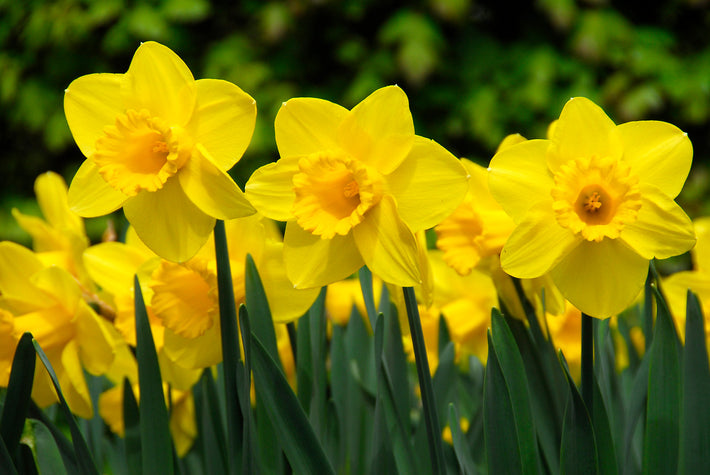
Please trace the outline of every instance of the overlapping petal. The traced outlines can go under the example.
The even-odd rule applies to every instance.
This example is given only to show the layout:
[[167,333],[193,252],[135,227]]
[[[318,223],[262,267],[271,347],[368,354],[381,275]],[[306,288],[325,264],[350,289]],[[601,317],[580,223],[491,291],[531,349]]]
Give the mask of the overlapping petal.
[[684,253],[692,248],[696,241],[692,222],[679,205],[659,189],[651,185],[642,186],[641,198],[642,202],[636,221],[625,225],[619,237],[631,248],[646,259],[658,258],[663,259]]
[[284,242],[284,259],[288,277],[295,287],[301,289],[324,286],[329,283],[343,279],[355,272],[364,264],[363,258],[358,250],[352,235],[343,236],[337,235],[331,239],[323,239],[304,230],[294,221],[288,221],[286,227]]
[[583,241],[571,250],[551,271],[552,278],[564,296],[583,312],[596,318],[607,318],[617,314],[629,306],[641,291],[648,273],[648,260],[632,250],[619,240],[605,239],[600,242]]
[[338,149],[337,134],[338,126],[348,114],[348,110],[339,105],[325,100],[314,98],[293,98],[284,103],[278,112],[275,121],[275,136],[278,149],[282,158],[306,155],[321,151]]
[[246,150],[250,142],[254,130],[257,110],[254,99],[237,86],[227,81],[212,79],[201,79],[196,82],[197,97],[195,110],[187,127],[188,131],[196,142],[202,145],[208,150],[213,161],[221,170],[228,170],[239,160]]
[[[207,240],[214,228],[215,218],[208,216],[192,203],[182,190],[177,180],[168,180],[160,193],[142,192],[125,203],[124,208],[125,215],[142,241],[162,257],[175,262],[183,262],[193,256]],[[145,212],[151,210],[150,214]]]
[[395,198],[399,215],[413,232],[433,227],[449,215],[463,199],[467,190],[467,172],[461,162],[443,147],[431,140],[416,136],[411,152],[397,169],[387,177],[389,190]]
[[90,160],[85,160],[75,175],[70,185],[68,192],[68,202],[71,209],[78,214],[85,217],[95,217],[105,215],[117,210],[128,200],[128,196],[110,186],[98,172],[98,167]]
[[378,170],[381,174],[389,174],[399,166],[409,153],[414,141],[414,126],[406,95],[398,86],[388,86],[377,90],[353,108],[343,121],[338,130],[338,139],[342,148],[355,158]]
[[134,276],[142,264],[153,256],[152,253],[146,253],[142,249],[117,242],[107,242],[92,246],[84,251],[83,260],[89,274],[93,281],[103,289],[113,295],[123,293],[133,285]]
[[298,163],[300,157],[282,158],[274,163],[268,164],[257,169],[251,176],[245,187],[245,192],[248,200],[265,216],[271,219],[282,221],[287,221],[293,217],[291,212],[295,198],[293,179],[294,174],[298,171]]

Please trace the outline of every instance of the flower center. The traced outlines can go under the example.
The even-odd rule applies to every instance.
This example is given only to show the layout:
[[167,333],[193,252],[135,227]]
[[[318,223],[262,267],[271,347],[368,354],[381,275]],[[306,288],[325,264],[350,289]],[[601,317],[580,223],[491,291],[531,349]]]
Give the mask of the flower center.
[[377,172],[368,168],[363,164],[341,153],[333,152],[311,154],[301,159],[298,164],[300,170],[293,177],[294,192],[296,196],[292,210],[302,228],[325,239],[332,239],[336,234],[347,235],[351,229],[362,221],[366,212],[380,200],[382,195],[383,181]]
[[129,196],[133,196],[143,190],[153,192],[162,188],[165,182],[181,168],[190,156],[192,145],[180,127],[169,127],[166,122],[159,118],[151,116],[146,109],[139,111],[129,110],[124,114],[117,117],[115,124],[104,128],[103,135],[96,141],[95,150],[91,157],[97,165],[102,176],[111,186]]
[[560,168],[554,177],[555,184],[552,189],[553,206],[558,223],[576,233],[581,233],[586,240],[599,242],[605,237],[613,239],[618,237],[625,224],[635,221],[641,205],[638,179],[624,162],[606,157],[593,157],[571,160]]

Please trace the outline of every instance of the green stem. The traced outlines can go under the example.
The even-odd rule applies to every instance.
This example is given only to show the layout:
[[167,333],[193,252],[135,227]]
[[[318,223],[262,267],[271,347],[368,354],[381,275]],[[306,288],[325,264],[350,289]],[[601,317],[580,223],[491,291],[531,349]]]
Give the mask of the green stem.
[[432,473],[436,475],[445,473],[445,466],[440,426],[435,402],[432,382],[421,324],[415,295],[412,287],[404,287],[403,291],[415,357],[416,365],[421,393],[432,467]]
[[593,364],[594,360],[594,332],[593,317],[582,312],[582,322],[581,347],[582,345],[581,391],[583,400],[591,417],[593,408],[593,388],[594,368]]
[[241,357],[240,353],[235,301],[231,275],[231,269],[227,245],[225,226],[223,220],[217,220],[214,230],[215,249],[217,258],[217,270],[218,292],[223,360],[223,366],[227,414],[229,467],[230,473],[236,473],[242,467],[241,460],[242,435],[243,417],[238,403],[237,382],[237,371],[238,363]]

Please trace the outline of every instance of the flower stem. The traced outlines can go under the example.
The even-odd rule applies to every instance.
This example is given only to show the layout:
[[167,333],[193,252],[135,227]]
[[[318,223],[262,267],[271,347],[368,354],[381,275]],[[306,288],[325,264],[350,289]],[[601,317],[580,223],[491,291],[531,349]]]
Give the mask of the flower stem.
[[582,345],[581,391],[583,400],[591,417],[592,415],[594,398],[593,397],[593,386],[594,368],[593,364],[594,356],[594,332],[593,317],[582,312],[582,322],[581,347]]
[[432,473],[436,475],[445,473],[445,466],[440,426],[434,398],[433,387],[422,329],[415,295],[412,287],[404,287],[403,291],[415,357],[416,365],[421,393],[432,467]]

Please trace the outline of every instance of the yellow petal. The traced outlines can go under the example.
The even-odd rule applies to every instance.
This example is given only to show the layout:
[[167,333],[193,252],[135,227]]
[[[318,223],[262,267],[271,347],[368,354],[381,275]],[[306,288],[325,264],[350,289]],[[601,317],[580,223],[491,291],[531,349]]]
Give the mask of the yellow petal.
[[659,189],[651,185],[641,185],[641,198],[642,204],[637,216],[637,220],[624,226],[619,237],[630,247],[647,260],[654,258],[663,259],[681,254],[691,249],[696,241],[692,222],[679,205]]
[[396,285],[406,287],[414,286],[422,283],[419,262],[418,245],[414,234],[398,216],[396,206],[390,197],[386,196],[366,214],[365,220],[353,229],[353,236],[364,261],[370,270],[384,281]]
[[320,288],[304,289],[295,289],[293,285],[289,280],[284,267],[283,243],[270,241],[266,243],[265,252],[262,258],[258,263],[258,269],[268,301],[273,320],[278,323],[288,323],[301,317],[311,306],[320,292]]
[[90,160],[85,160],[73,178],[68,191],[68,203],[72,211],[84,217],[95,217],[108,214],[116,210],[122,206],[129,197],[110,186],[102,177],[99,173],[96,165]]
[[[232,269],[233,273],[237,272],[243,273],[247,254],[251,254],[255,262],[260,262],[267,239],[267,233],[265,223],[266,219],[258,213],[247,217],[225,221],[225,227],[229,252],[230,260],[239,263],[239,269]],[[214,255],[210,258],[215,259]]]
[[32,247],[37,252],[47,252],[67,249],[68,242],[67,236],[61,233],[56,229],[52,227],[45,221],[35,216],[25,215],[20,212],[14,207],[11,212],[18,225],[32,237]]
[[618,158],[621,153],[621,148],[617,138],[612,133],[615,127],[614,123],[601,108],[588,99],[580,96],[569,100],[565,105],[555,128],[551,139],[553,146],[550,150],[549,165],[551,170],[556,171],[560,165],[571,159],[582,157],[607,157]]
[[196,89],[194,77],[184,62],[170,49],[158,43],[150,41],[141,44],[134,55],[125,77],[129,93],[126,96],[126,108],[135,110],[148,109],[151,115],[159,117],[167,121],[171,125],[183,126],[187,124],[195,108],[196,96]]
[[35,182],[34,188],[38,203],[45,218],[53,227],[64,232],[68,231],[74,234],[81,236],[85,234],[83,221],[80,217],[70,210],[67,198],[67,186],[63,178],[58,174],[51,172],[47,172],[38,176]]
[[62,306],[68,314],[74,314],[77,309],[77,305],[81,298],[82,294],[75,278],[64,269],[56,266],[51,266],[41,270],[31,276],[30,281],[37,288],[45,292],[46,296],[51,296],[54,300]]
[[181,366],[191,369],[207,368],[217,364],[222,361],[222,349],[220,335],[220,324],[215,324],[206,331],[202,336],[193,339],[183,337],[166,328],[164,339],[164,351],[169,358]]
[[116,117],[126,111],[122,89],[124,82],[124,75],[102,73],[82,76],[74,80],[65,91],[64,100],[64,108],[66,119],[73,137],[84,156],[89,157],[94,151],[96,141],[103,133],[104,127],[115,124]]
[[58,378],[62,392],[69,407],[74,414],[85,419],[91,419],[93,415],[91,400],[83,369],[79,357],[78,343],[72,340],[64,348],[61,353],[61,365],[57,365],[56,360],[52,362]]
[[92,246],[85,250],[83,256],[83,261],[92,280],[104,290],[113,295],[125,292],[133,286],[134,276],[142,264],[153,256],[137,248],[118,242],[107,242]]
[[526,141],[527,139],[517,132],[516,134],[510,134],[505,137],[500,143],[497,148],[496,153],[497,153],[505,149],[522,142]]
[[389,174],[399,166],[410,151],[414,140],[414,127],[407,96],[398,86],[389,86],[377,90],[353,108],[351,112],[346,116],[338,130],[338,139],[343,149],[355,158],[373,167],[383,174]]
[[245,192],[248,200],[260,213],[269,218],[280,221],[287,221],[293,217],[291,212],[295,198],[293,179],[294,174],[298,172],[298,163],[301,157],[293,157],[289,158],[282,158],[276,162],[261,167],[253,173],[245,186]]
[[656,186],[666,194],[672,198],[676,197],[682,188],[688,175],[691,166],[693,151],[691,142],[686,134],[672,124],[658,121],[635,121],[619,125],[614,131],[620,138],[624,151],[623,159],[629,164],[642,183],[648,183]]
[[237,86],[227,81],[212,79],[203,79],[196,81],[197,93],[197,100],[196,107],[187,129],[194,140],[202,145],[208,150],[216,165],[222,170],[228,170],[239,160],[248,147],[254,130],[257,110],[255,100]]
[[684,339],[685,331],[687,295],[688,289],[696,294],[700,300],[701,305],[703,309],[707,309],[710,302],[710,275],[704,272],[688,271],[674,273],[664,280],[662,286],[664,294],[674,318],[680,336]]
[[170,414],[170,430],[174,443],[177,456],[182,457],[188,452],[194,442],[197,435],[197,425],[195,415],[195,408],[194,399],[190,391],[183,392],[175,390],[171,394],[173,401]]
[[534,278],[539,277],[547,272],[582,239],[568,230],[559,226],[552,212],[552,206],[550,202],[542,202],[528,212],[526,216],[513,231],[505,244],[501,253],[501,266],[508,274],[520,278]]
[[548,170],[546,160],[546,154],[549,144],[548,140],[530,140],[505,148],[494,156],[491,161],[488,170],[490,192],[506,212],[517,222],[521,220],[529,208],[540,200],[549,198],[553,182]]
[[296,288],[301,289],[319,287],[344,279],[358,270],[364,263],[351,233],[345,236],[336,235],[333,239],[323,239],[304,230],[294,221],[288,221],[286,227],[284,241],[284,258],[287,275]]
[[467,190],[467,171],[458,159],[434,141],[417,136],[408,156],[396,170],[387,177],[390,192],[395,198],[400,218],[408,225],[413,232],[433,227],[453,212],[463,199]]
[[8,241],[0,242],[0,293],[5,297],[11,296],[15,298],[19,298],[24,301],[38,304],[46,300],[46,295],[30,283],[30,278],[36,273],[41,271],[44,267],[34,253],[28,249],[18,244]]
[[710,271],[710,218],[705,217],[694,220],[694,227],[697,240],[696,244],[692,251],[693,261],[695,269],[703,272]]
[[196,253],[208,239],[214,227],[215,219],[207,215],[194,205],[185,194],[176,179],[166,181],[164,188],[156,192],[142,192],[125,203],[124,210],[126,217],[133,227],[140,238],[150,249],[163,258],[176,262],[186,261]]
[[77,331],[76,338],[79,348],[81,361],[85,369],[90,373],[96,375],[100,375],[106,373],[113,362],[114,354],[114,343],[109,331],[106,327],[108,323],[97,316],[85,302],[80,301],[76,313],[75,318]]
[[341,106],[325,100],[313,98],[293,98],[284,103],[278,111],[275,121],[275,137],[280,156],[285,157],[302,156],[321,151],[338,150],[337,133],[338,127],[349,111]]
[[573,305],[583,312],[595,318],[606,318],[616,315],[631,305],[643,287],[648,271],[648,261],[629,248],[619,240],[604,239],[602,242],[582,241],[570,252],[551,271],[552,278],[560,291]]
[[184,390],[189,390],[199,379],[202,373],[202,369],[188,369],[179,365],[170,359],[165,353],[164,346],[158,353],[158,359],[162,378],[164,382],[170,384],[173,389]]
[[192,156],[178,174],[178,178],[183,191],[193,203],[204,213],[215,218],[224,220],[252,215],[255,211],[242,192],[230,176],[215,165],[210,159],[208,153],[199,143],[193,151]]

